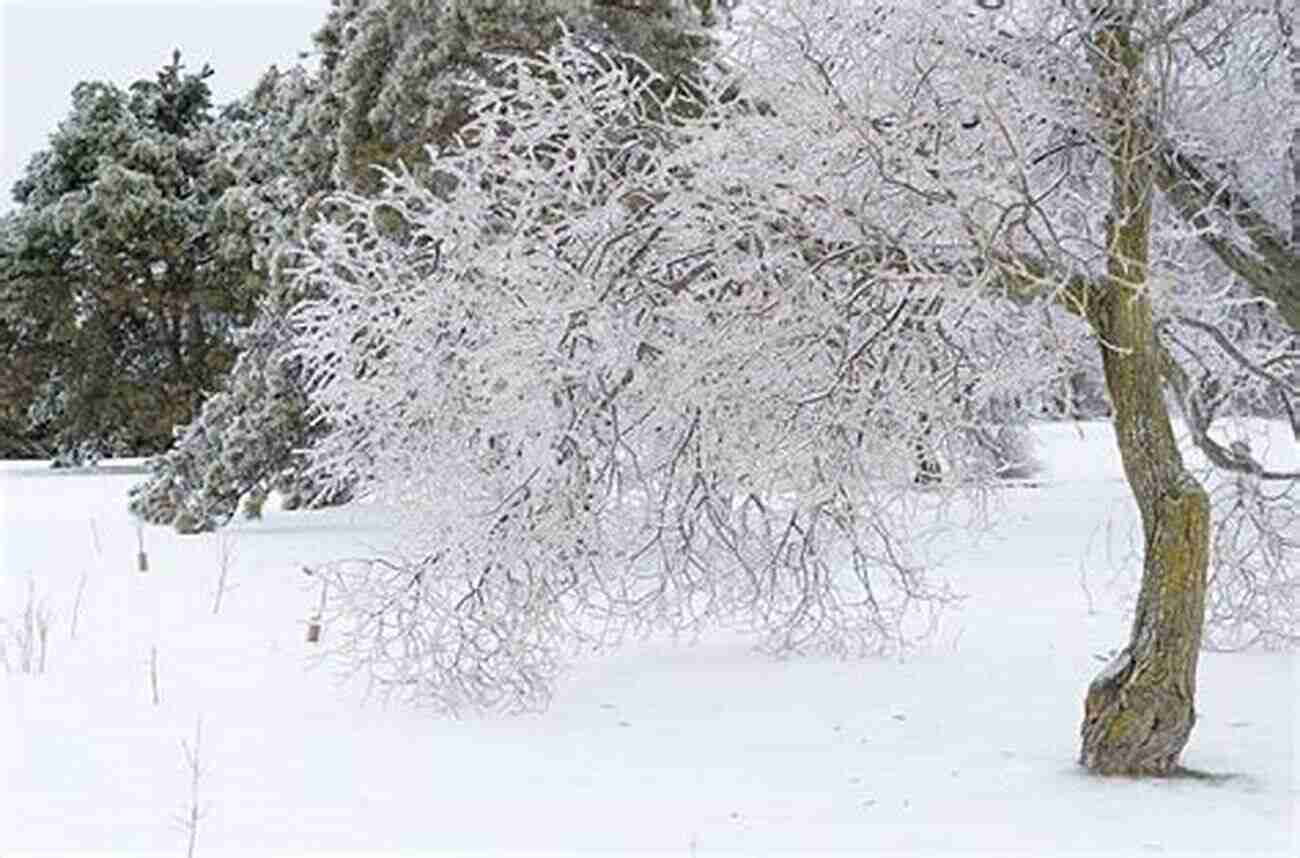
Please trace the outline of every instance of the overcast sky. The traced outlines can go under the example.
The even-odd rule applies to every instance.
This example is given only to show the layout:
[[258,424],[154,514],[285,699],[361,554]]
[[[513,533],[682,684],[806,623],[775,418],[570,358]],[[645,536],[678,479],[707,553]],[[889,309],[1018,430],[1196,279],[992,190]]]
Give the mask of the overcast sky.
[[210,62],[216,74],[208,80],[218,105],[246,92],[270,64],[291,65],[300,51],[310,48],[310,36],[324,20],[330,0],[75,0],[0,0],[0,202],[0,213],[11,208],[10,188],[33,153],[44,147],[48,135],[69,110],[71,89],[81,80],[107,80],[122,86],[152,75],[169,60],[173,48],[182,50],[182,61],[193,71]]

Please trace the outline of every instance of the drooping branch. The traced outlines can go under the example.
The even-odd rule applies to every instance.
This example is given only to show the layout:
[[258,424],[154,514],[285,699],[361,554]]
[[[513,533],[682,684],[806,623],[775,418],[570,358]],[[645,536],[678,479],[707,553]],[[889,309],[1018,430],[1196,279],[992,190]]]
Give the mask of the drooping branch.
[[[1001,295],[1020,305],[1028,305],[1051,295],[1061,307],[1086,320],[1090,310],[1098,305],[1104,292],[1103,285],[1081,274],[1065,275],[1054,270],[1048,262],[1030,255],[988,251],[984,260],[964,262],[960,267],[968,272],[972,282],[987,276],[989,285]],[[1268,481],[1288,481],[1300,479],[1300,471],[1278,471],[1267,469],[1246,450],[1238,446],[1224,447],[1209,434],[1214,415],[1195,394],[1191,377],[1164,345],[1159,344],[1165,383],[1174,395],[1186,420],[1193,444],[1218,468]],[[1249,374],[1257,376],[1278,393],[1296,438],[1300,441],[1300,418],[1291,402],[1300,392],[1288,379],[1280,377],[1250,359],[1219,328],[1189,317],[1178,317],[1177,322],[1208,334],[1231,360]],[[912,270],[922,270],[929,266],[906,254],[898,253],[899,265]],[[1166,331],[1170,322],[1165,322],[1160,328]]]
[[[1231,271],[1243,280],[1256,295],[1271,300],[1291,328],[1300,333],[1300,246],[1290,241],[1284,230],[1266,217],[1248,197],[1213,176],[1204,160],[1182,150],[1166,139],[1154,161],[1156,183],[1166,198],[1185,221],[1199,231],[1200,238]],[[1225,219],[1245,240],[1246,246],[1213,228]]]
[[[1224,353],[1246,373],[1260,379],[1279,396],[1282,405],[1288,416],[1294,436],[1300,441],[1300,418],[1292,404],[1292,399],[1300,399],[1300,389],[1288,379],[1272,372],[1245,354],[1219,327],[1203,321],[1185,316],[1179,316],[1175,318],[1179,324],[1196,329],[1209,335]],[[1300,359],[1300,354],[1293,349],[1272,360],[1284,363]]]
[[1236,444],[1225,447],[1213,439],[1208,433],[1214,416],[1204,408],[1187,373],[1162,343],[1160,351],[1165,381],[1175,397],[1184,416],[1193,442],[1215,466],[1221,469],[1270,481],[1290,481],[1300,479],[1300,471],[1282,472],[1267,469],[1252,457],[1248,449]]

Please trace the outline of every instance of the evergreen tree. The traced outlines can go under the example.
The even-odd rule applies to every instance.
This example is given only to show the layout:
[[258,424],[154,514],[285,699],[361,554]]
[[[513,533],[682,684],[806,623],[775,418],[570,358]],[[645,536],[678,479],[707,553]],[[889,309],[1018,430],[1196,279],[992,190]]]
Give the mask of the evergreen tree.
[[19,208],[7,222],[0,252],[0,389],[6,390],[6,418],[22,433],[45,430],[61,461],[85,461],[104,455],[154,453],[169,446],[174,425],[187,422],[233,361],[231,333],[249,320],[257,289],[249,271],[250,255],[223,243],[209,215],[229,178],[210,164],[217,142],[207,81],[213,70],[186,73],[178,50],[152,80],[138,81],[125,90],[107,82],[83,82],[72,91],[72,111],[51,136],[48,148],[34,156],[12,191]]
[[500,56],[536,54],[556,42],[565,31],[638,57],[673,86],[687,86],[696,63],[708,58],[713,44],[706,28],[716,20],[709,0],[398,0],[337,0],[314,40],[321,51],[325,88],[312,113],[318,135],[332,140],[336,153],[333,177],[340,188],[373,192],[380,185],[375,165],[392,166],[400,159],[409,167],[425,159],[427,146],[447,144],[468,120],[466,111],[473,92],[491,82]]
[[311,444],[313,432],[305,418],[305,401],[288,347],[287,311],[299,298],[282,275],[293,264],[292,243],[305,203],[333,186],[330,179],[334,151],[329,139],[318,135],[309,122],[310,108],[321,93],[321,78],[298,66],[282,71],[272,66],[249,94],[222,111],[222,138],[213,158],[232,180],[214,206],[213,221],[218,222],[230,252],[248,254],[262,294],[254,321],[234,337],[239,354],[220,390],[206,400],[195,420],[179,432],[175,446],[151,462],[152,478],[133,489],[130,510],[151,523],[171,525],[186,533],[212,530],[230,520],[243,500],[248,515],[258,516],[267,495],[274,487],[283,493],[287,507],[342,500],[340,493],[319,493],[296,466],[296,451]]
[[[8,292],[0,292],[0,353],[9,358],[6,368],[0,371],[0,458],[32,456],[41,457],[48,453],[41,441],[48,433],[47,427],[33,424],[28,416],[35,397],[35,380],[47,374],[41,367],[45,364],[44,353],[17,349],[14,344],[29,334],[31,319],[17,311],[17,303],[7,299]],[[16,213],[11,212],[0,218],[0,260],[12,260],[19,245],[19,219]]]

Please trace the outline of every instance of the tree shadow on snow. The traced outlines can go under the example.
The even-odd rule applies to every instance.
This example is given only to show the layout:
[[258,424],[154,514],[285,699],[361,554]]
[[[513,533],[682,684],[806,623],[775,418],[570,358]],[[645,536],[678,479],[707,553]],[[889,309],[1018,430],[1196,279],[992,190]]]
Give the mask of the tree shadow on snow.
[[1134,775],[1101,775],[1088,771],[1079,765],[1070,769],[1073,775],[1095,782],[1118,782],[1160,784],[1167,783],[1198,783],[1213,787],[1223,787],[1231,784],[1248,792],[1259,792],[1263,790],[1261,783],[1254,777],[1246,773],[1238,772],[1215,772],[1182,766],[1178,766],[1173,772],[1163,776],[1153,775],[1142,776]]

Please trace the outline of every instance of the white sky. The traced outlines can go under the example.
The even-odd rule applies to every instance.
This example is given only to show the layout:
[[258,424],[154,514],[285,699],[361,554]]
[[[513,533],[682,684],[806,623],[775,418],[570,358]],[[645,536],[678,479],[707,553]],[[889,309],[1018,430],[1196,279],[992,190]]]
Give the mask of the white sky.
[[13,208],[9,191],[32,154],[44,147],[48,135],[69,112],[71,89],[81,80],[107,80],[123,87],[140,78],[149,78],[170,59],[172,49],[180,48],[186,68],[196,71],[207,61],[216,73],[209,81],[216,105],[223,104],[246,92],[270,64],[291,65],[299,52],[310,48],[310,36],[324,20],[330,0],[98,0],[0,0],[0,213]]

